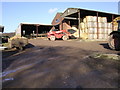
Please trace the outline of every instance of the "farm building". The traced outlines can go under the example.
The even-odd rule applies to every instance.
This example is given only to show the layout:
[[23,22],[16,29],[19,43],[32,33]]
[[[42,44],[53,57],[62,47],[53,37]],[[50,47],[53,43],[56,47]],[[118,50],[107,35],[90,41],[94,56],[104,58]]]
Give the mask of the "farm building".
[[22,36],[26,36],[30,37],[34,35],[35,36],[45,36],[47,32],[49,32],[50,29],[55,28],[60,30],[63,29],[67,30],[70,29],[75,30],[74,34],[73,35],[77,38],[94,39],[106,39],[108,38],[108,34],[113,30],[117,30],[117,24],[115,27],[114,24],[112,22],[113,20],[117,20],[115,19],[120,16],[119,14],[115,14],[103,12],[90,10],[83,9],[77,8],[68,8],[62,13],[57,13],[52,22],[51,25],[35,24],[21,23],[16,30],[16,34]]
[[33,36],[37,36],[37,37],[41,36],[45,36],[48,31],[49,33],[49,30],[54,26],[52,25],[47,25],[43,24],[45,25],[41,24],[34,24],[24,23],[20,23],[20,24],[16,30],[16,35],[28,37],[29,38]]
[[3,33],[4,31],[4,26],[1,26],[0,24],[0,33]]
[[52,25],[56,25],[58,28],[59,29],[72,29],[76,30],[75,37],[80,38],[86,36],[87,36],[88,39],[104,39],[106,38],[107,40],[108,35],[112,30],[116,30],[117,28],[116,26],[115,28],[111,22],[116,18],[120,16],[120,15],[116,14],[109,13],[96,11],[83,9],[77,8],[68,8],[68,9],[63,12],[65,13],[57,13],[55,17],[52,22]]
[[0,46],[2,46],[2,34],[4,31],[4,26],[1,26],[0,24]]

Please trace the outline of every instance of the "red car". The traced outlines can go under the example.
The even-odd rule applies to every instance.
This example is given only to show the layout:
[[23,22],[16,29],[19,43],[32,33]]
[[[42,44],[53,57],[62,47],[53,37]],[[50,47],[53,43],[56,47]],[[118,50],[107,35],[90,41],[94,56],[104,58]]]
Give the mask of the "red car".
[[52,30],[50,30],[47,34],[47,38],[52,41],[56,41],[54,40],[62,38],[64,40],[68,40],[70,38],[68,37],[72,35],[66,30],[62,30],[54,29]]

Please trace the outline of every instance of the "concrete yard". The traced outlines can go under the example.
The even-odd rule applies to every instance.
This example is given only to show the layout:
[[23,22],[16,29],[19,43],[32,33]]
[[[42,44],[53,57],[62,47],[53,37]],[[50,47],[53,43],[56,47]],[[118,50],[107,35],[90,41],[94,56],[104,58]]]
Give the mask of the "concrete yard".
[[[1,51],[3,52],[3,57],[2,61],[3,63],[2,68],[3,66],[2,80],[3,84],[3,88],[116,88],[120,87],[119,82],[119,77],[120,55],[120,51],[118,51],[110,50],[108,46],[106,41],[85,41],[75,40],[61,41],[63,40],[50,41],[43,39],[37,38],[39,39],[33,39],[29,40],[29,44],[25,50],[20,52],[15,49]],[[118,59],[113,59],[107,58],[104,56],[96,58],[95,59],[94,55],[101,55],[99,54],[104,54],[117,55]]]

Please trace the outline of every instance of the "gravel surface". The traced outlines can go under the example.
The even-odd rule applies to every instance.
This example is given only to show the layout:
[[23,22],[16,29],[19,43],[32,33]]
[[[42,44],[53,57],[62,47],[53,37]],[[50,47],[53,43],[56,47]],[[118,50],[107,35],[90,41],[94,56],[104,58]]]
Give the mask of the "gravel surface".
[[107,42],[97,41],[99,42],[91,41],[93,42],[87,41],[82,41],[78,40],[66,41],[59,40],[55,41],[51,41],[39,39],[35,39],[33,40],[29,40],[30,44],[28,46],[24,51],[20,52],[14,49],[8,50],[3,51],[3,71],[2,76],[3,88],[77,88],[116,88],[120,87],[119,82],[119,72],[120,60],[116,60],[104,58],[105,57],[99,58],[95,58],[94,59],[93,54],[111,54],[120,55],[120,52],[111,50],[109,48],[107,45]]

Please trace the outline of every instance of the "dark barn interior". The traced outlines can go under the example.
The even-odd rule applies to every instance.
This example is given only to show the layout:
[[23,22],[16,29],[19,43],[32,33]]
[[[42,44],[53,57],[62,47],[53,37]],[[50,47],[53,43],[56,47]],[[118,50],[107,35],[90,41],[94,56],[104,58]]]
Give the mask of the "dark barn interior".
[[48,31],[49,33],[50,29],[54,26],[50,25],[46,25],[34,24],[22,24],[21,27],[21,35],[27,37],[31,37],[33,35],[38,37],[44,34],[45,35]]

